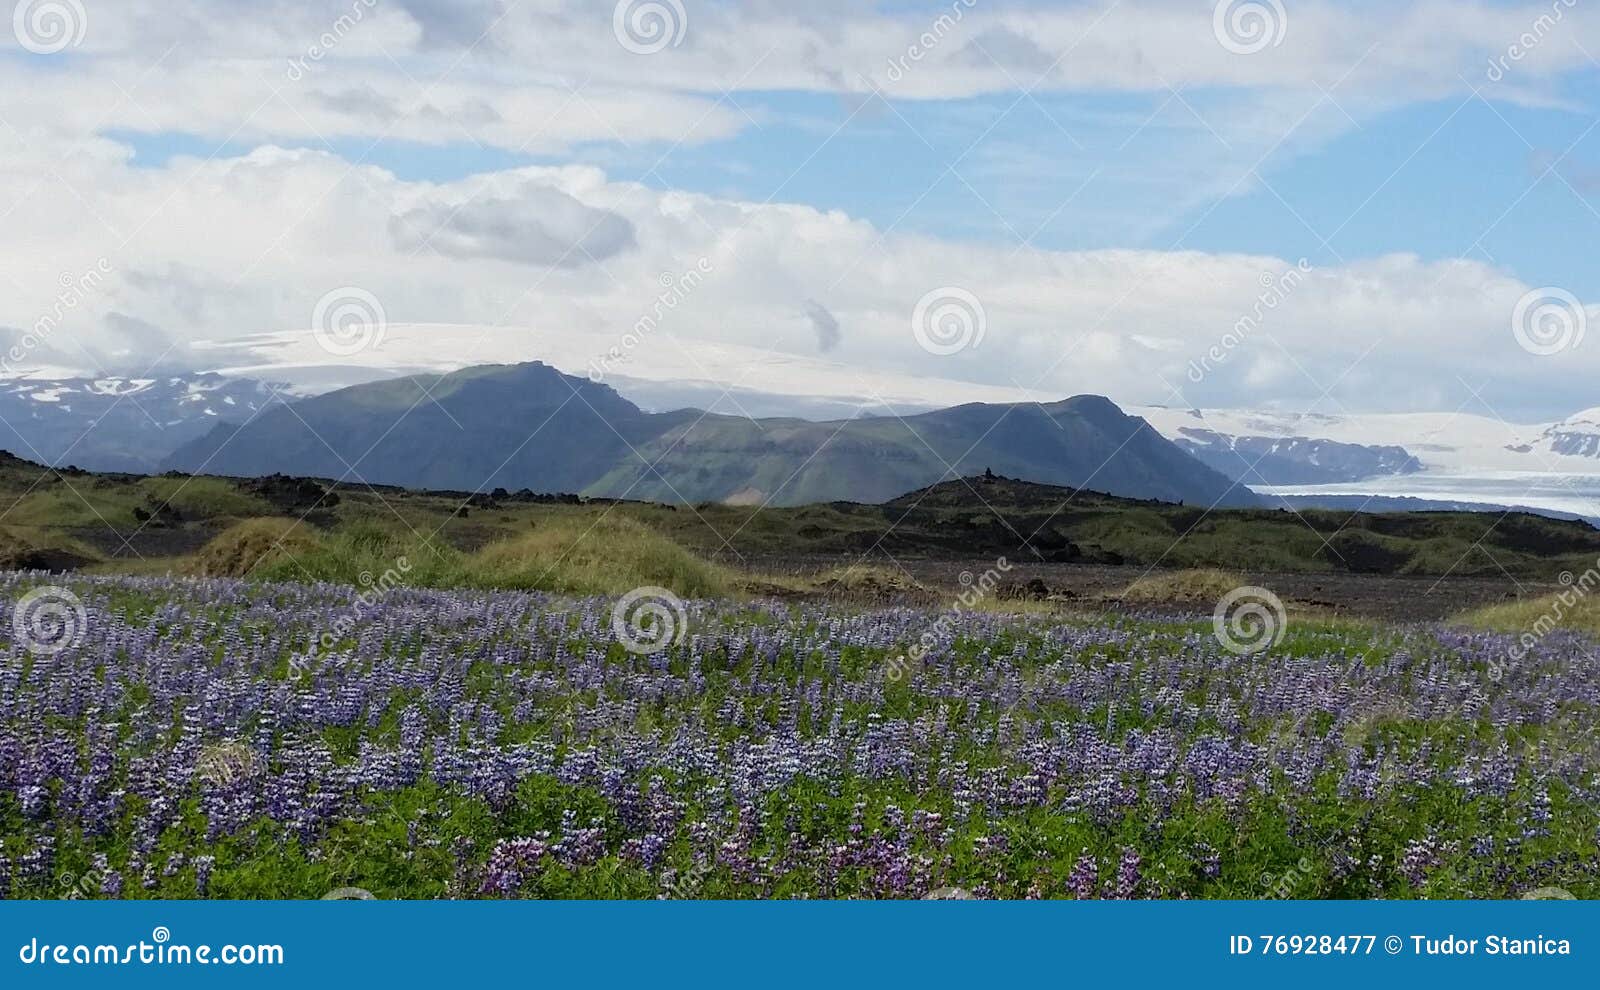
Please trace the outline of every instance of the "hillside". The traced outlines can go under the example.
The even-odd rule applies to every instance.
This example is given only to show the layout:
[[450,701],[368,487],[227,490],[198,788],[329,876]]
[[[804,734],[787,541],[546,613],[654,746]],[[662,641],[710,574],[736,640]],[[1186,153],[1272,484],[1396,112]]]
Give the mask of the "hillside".
[[[299,521],[296,537],[378,551],[441,563],[445,557],[558,533],[581,535],[602,557],[617,550],[611,525],[640,527],[705,560],[714,558],[755,573],[791,573],[791,564],[910,566],[949,570],[949,563],[1006,557],[1013,562],[1072,571],[1099,567],[1224,568],[1235,571],[1338,575],[1444,576],[1491,579],[1503,592],[1507,577],[1549,582],[1563,571],[1582,572],[1600,555],[1600,531],[1585,523],[1519,513],[1366,513],[1341,510],[1218,509],[1143,500],[984,475],[946,481],[874,505],[841,501],[790,507],[706,504],[690,507],[500,490],[489,493],[412,490],[277,476],[248,479],[170,475],[154,477],[57,471],[0,453],[0,565],[16,567],[193,573],[213,540],[246,522],[280,532]],[[515,560],[492,561],[501,572],[516,572]]]
[[829,422],[716,415],[693,410],[647,414],[611,389],[534,362],[358,385],[268,411],[241,425],[224,424],[178,449],[165,466],[185,472],[245,476],[279,473],[435,489],[565,491],[675,503],[725,502],[790,505],[842,500],[877,503],[944,479],[993,471],[1049,484],[1088,486],[1115,494],[1203,504],[1257,505],[1255,494],[1195,460],[1105,398],[1084,396],[1043,404],[968,404],[907,417],[869,417]]

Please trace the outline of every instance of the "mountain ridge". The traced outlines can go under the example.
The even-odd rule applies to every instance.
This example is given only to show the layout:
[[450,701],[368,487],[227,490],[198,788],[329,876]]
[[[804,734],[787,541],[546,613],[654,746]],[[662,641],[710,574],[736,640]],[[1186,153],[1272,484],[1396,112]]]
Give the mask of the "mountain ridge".
[[240,476],[280,473],[439,489],[571,491],[591,496],[636,498],[677,504],[726,501],[789,505],[836,501],[882,502],[944,479],[991,470],[1044,483],[1093,488],[1131,497],[1230,505],[1258,505],[1256,494],[1194,459],[1104,396],[1079,396],[1048,403],[970,403],[908,416],[871,416],[820,422],[791,418],[754,419],[689,409],[647,414],[608,386],[570,376],[538,361],[408,377],[348,387],[265,412],[244,425],[224,424],[177,449],[164,468]]

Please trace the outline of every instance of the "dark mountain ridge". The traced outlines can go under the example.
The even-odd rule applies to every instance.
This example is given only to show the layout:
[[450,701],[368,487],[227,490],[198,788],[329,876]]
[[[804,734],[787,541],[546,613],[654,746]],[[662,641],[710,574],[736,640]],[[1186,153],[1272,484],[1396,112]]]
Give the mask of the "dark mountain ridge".
[[359,385],[265,411],[243,425],[223,424],[174,452],[164,467],[188,472],[242,476],[280,473],[430,489],[568,491],[594,496],[676,503],[723,502],[786,505],[836,501],[881,502],[945,479],[980,474],[986,469],[1043,483],[1094,489],[1136,498],[1241,506],[1260,505],[1256,494],[1196,460],[1103,396],[1081,396],[1052,403],[970,404],[905,417],[883,416],[820,423],[792,418],[752,419],[687,409],[648,414],[607,387],[533,361]]

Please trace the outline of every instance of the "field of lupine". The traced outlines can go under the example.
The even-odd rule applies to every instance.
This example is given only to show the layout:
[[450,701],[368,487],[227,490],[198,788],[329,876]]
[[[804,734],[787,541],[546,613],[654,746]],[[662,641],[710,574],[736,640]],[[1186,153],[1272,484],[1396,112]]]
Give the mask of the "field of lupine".
[[69,579],[5,572],[0,584],[0,893],[12,897],[462,897],[923,897],[949,887],[980,897],[1516,897],[1544,887],[1600,897],[1600,677],[1590,642],[1555,634],[1503,669],[1510,638],[1433,628],[1375,629],[1351,623],[1292,623],[1282,641],[1257,654],[1233,654],[1213,636],[1209,617],[1105,616],[1098,619],[738,602],[662,605],[653,619],[688,626],[654,652],[618,633],[611,601],[522,594],[131,578]]

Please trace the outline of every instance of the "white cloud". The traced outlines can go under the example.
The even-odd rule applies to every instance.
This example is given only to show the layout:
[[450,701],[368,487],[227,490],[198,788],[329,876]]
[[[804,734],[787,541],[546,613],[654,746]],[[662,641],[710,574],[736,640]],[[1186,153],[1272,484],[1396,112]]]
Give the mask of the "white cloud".
[[[1560,0],[1514,7],[1482,1],[1430,0],[1405,5],[1304,0],[1289,4],[1282,43],[1249,55],[1236,55],[1216,40],[1209,2],[994,4],[964,0],[929,3],[923,11],[872,12],[855,3],[791,4],[689,2],[682,44],[650,55],[631,54],[613,35],[612,4],[575,0],[340,0],[320,5],[213,0],[88,2],[85,37],[60,66],[36,57],[0,62],[0,116],[80,134],[96,128],[191,132],[218,139],[305,140],[351,136],[555,151],[584,140],[707,141],[749,126],[740,111],[719,99],[724,92],[819,91],[849,94],[873,90],[908,100],[958,99],[987,94],[1198,91],[1328,93],[1351,112],[1481,88],[1488,96],[1528,102],[1557,101],[1561,74],[1592,65],[1585,52],[1600,50],[1600,10]],[[1526,49],[1490,82],[1490,63],[1519,43]],[[45,80],[53,95],[42,102],[31,84]]]
[[[1178,251],[1041,251],[885,232],[859,218],[779,201],[764,205],[613,180],[593,168],[524,168],[443,183],[413,182],[327,150],[339,138],[505,149],[556,156],[595,142],[653,159],[656,144],[714,142],[754,126],[724,91],[862,93],[876,86],[904,102],[1034,92],[1185,94],[1140,134],[1160,147],[1131,172],[1177,192],[1138,220],[1156,228],[1237,188],[1289,132],[1288,153],[1387,107],[1483,87],[1490,98],[1555,103],[1563,76],[1600,48],[1600,11],[1579,4],[1523,45],[1549,7],[1432,0],[1400,6],[1296,0],[1280,45],[1249,56],[1231,53],[1213,36],[1212,3],[931,4],[922,12],[869,13],[860,3],[687,2],[683,44],[649,56],[628,53],[612,33],[612,4],[537,0],[341,0],[316,7],[291,1],[90,2],[83,44],[60,56],[0,57],[0,214],[11,235],[0,242],[0,326],[31,327],[54,306],[60,281],[108,259],[115,274],[61,322],[93,354],[135,353],[127,334],[179,342],[308,325],[317,298],[342,285],[373,291],[392,320],[529,326],[591,339],[598,354],[653,306],[663,278],[708,258],[713,270],[645,348],[732,344],[806,355],[820,346],[865,379],[890,370],[1060,395],[1095,390],[1128,401],[1176,402],[1167,383],[1207,406],[1309,401],[1325,387],[1351,408],[1434,408],[1459,400],[1459,378],[1551,404],[1585,406],[1600,347],[1538,359],[1517,347],[1509,326],[1517,301],[1529,288],[1486,263],[1392,255],[1313,272],[1195,383],[1189,373],[1257,302],[1263,278],[1291,269],[1294,259]],[[989,326],[981,346],[941,360],[915,347],[909,318],[916,301],[938,286],[961,286],[981,299]],[[135,168],[115,131],[190,135],[255,149],[248,154]],[[1056,178],[1056,166],[997,143],[977,150],[963,166],[1030,196],[1027,176]],[[951,126],[986,131],[990,105],[945,103]],[[1484,70],[1514,43],[1526,50],[1492,83]],[[849,104],[880,115],[893,112],[876,100]],[[737,380],[736,362],[706,372]]]
[[[1600,368],[1600,350],[1592,346],[1540,359],[1519,348],[1510,317],[1528,287],[1483,262],[1392,255],[1309,272],[1195,383],[1188,372],[1259,306],[1264,283],[1295,268],[1291,260],[1246,255],[1124,250],[1038,251],[883,232],[858,218],[793,204],[755,204],[613,181],[591,168],[526,168],[442,184],[403,181],[378,168],[352,167],[332,154],[266,147],[241,157],[136,170],[109,154],[76,160],[67,182],[39,180],[25,171],[0,175],[0,201],[16,204],[7,225],[29,235],[0,242],[0,265],[15,289],[0,296],[0,326],[29,327],[53,305],[63,274],[82,272],[103,256],[114,274],[62,319],[63,333],[95,354],[127,351],[127,327],[180,342],[308,326],[317,298],[347,284],[373,292],[392,321],[488,324],[572,335],[599,356],[650,311],[665,279],[707,262],[704,281],[660,318],[660,332],[641,345],[633,359],[732,344],[796,355],[814,354],[820,337],[812,300],[826,300],[828,318],[849,327],[829,356],[868,384],[879,372],[956,379],[1053,396],[1097,391],[1127,402],[1177,402],[1169,383],[1198,405],[1309,404],[1324,387],[1349,409],[1435,408],[1492,377],[1495,394],[1538,395],[1552,413],[1593,403],[1581,393]],[[988,327],[981,346],[941,359],[917,347],[910,323],[916,301],[938,286],[961,286],[982,300]],[[395,216],[445,228],[426,244],[390,233]],[[704,377],[758,389],[742,367],[723,362]],[[590,250],[582,266],[561,260],[575,243]]]
[[458,201],[432,201],[390,218],[390,229],[398,249],[413,254],[426,249],[454,258],[489,258],[521,264],[576,268],[608,258],[634,245],[633,227],[627,219],[614,212],[590,208],[565,192],[531,183],[510,196],[472,195]]

